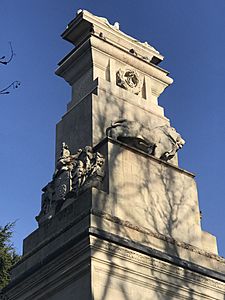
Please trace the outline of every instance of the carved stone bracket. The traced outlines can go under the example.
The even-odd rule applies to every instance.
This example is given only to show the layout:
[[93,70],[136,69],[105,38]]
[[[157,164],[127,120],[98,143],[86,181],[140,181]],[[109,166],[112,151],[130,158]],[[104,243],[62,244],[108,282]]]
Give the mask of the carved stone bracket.
[[117,73],[116,74],[116,83],[119,87],[123,87],[122,88],[132,92],[133,93],[137,95],[140,93],[142,86],[142,81],[139,75],[135,70],[131,70],[127,69],[125,70],[119,69]]
[[56,169],[54,173],[52,181],[47,184],[42,190],[43,191],[42,198],[41,210],[39,214],[36,218],[39,224],[45,220],[50,218],[59,211],[62,205],[67,198],[77,196],[82,192],[91,187],[99,187],[99,185],[102,181],[104,177],[104,170],[105,160],[102,154],[94,151],[92,147],[87,146],[83,149],[79,149],[76,154],[71,154],[67,145],[63,142],[62,147],[61,155],[56,165]]

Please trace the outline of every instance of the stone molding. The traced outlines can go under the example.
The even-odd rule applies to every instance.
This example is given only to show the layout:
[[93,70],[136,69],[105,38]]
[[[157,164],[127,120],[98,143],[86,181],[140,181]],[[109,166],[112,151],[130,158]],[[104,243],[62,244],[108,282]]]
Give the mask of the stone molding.
[[124,260],[137,263],[144,267],[148,268],[150,267],[151,269],[165,274],[171,276],[181,279],[189,280],[191,282],[196,281],[208,288],[220,289],[225,292],[225,283],[208,277],[175,265],[173,263],[172,268],[170,263],[151,257],[145,254],[138,253],[137,251],[128,249],[122,246],[106,241],[101,240],[93,236],[91,242],[93,250],[98,250],[101,252],[111,253],[112,257],[117,257]]
[[[93,234],[91,229],[85,232],[85,234],[79,237],[75,237],[80,241],[78,244],[72,241],[64,245],[64,250],[61,248],[59,253],[51,257],[47,257],[42,261],[42,265],[32,269],[30,273],[34,273],[34,277],[24,273],[28,279],[26,289],[28,290],[37,284],[36,280],[37,276],[41,275],[41,278],[45,278],[49,272],[53,272],[54,275],[68,260],[71,261],[79,257],[79,253],[84,254],[84,250],[88,255],[90,247],[87,242],[90,238],[91,246],[93,252],[89,254],[95,259],[96,249],[102,252],[111,253],[112,257],[117,257],[123,260],[137,264],[145,268],[157,271],[173,277],[203,285],[207,288],[225,290],[225,284],[221,281],[210,278],[206,275],[204,276],[194,271],[189,270],[185,267],[181,267],[171,262],[167,262],[155,257],[150,254],[144,253],[139,250],[133,250],[121,244],[115,243],[113,239],[110,241],[105,240],[104,236],[99,238],[94,234]],[[12,293],[14,293],[14,289],[19,293],[21,292],[20,283],[21,279],[19,277],[9,288]],[[117,218],[113,218],[119,223],[127,225],[125,226],[130,226],[130,222],[122,222]],[[138,226],[134,226],[136,230],[143,231]],[[100,211],[90,212],[102,215]],[[65,250],[69,250],[69,254],[65,256]],[[57,283],[57,279],[53,279],[52,283]],[[55,263],[55,258],[57,258],[57,266]],[[123,268],[124,271],[131,271]],[[39,273],[35,274],[35,269]],[[113,263],[111,260],[107,263]],[[107,218],[111,215],[107,214]],[[104,263],[104,258],[101,262]],[[21,277],[25,277],[22,274]]]
[[192,245],[188,244],[187,243],[178,241],[172,238],[156,232],[154,232],[144,227],[139,226],[133,224],[128,221],[121,220],[121,219],[108,213],[95,209],[91,209],[91,213],[96,216],[120,225],[137,231],[141,233],[146,234],[155,238],[162,240],[166,242],[177,246],[188,250],[219,262],[225,264],[225,258],[222,257],[217,255],[203,250],[199,248]]
[[23,258],[16,264],[19,265],[27,259],[33,255],[59,236],[63,234],[78,223],[85,217],[89,215],[90,213],[95,216],[99,217],[112,222],[119,225],[136,231],[158,239],[187,250],[201,255],[206,257],[217,261],[220,263],[225,264],[225,259],[217,255],[202,250],[189,244],[183,243],[184,242],[179,242],[172,238],[152,231],[146,228],[132,224],[128,221],[124,221],[117,217],[101,211],[95,209],[91,209],[89,213],[88,211],[80,215],[64,228],[57,232],[46,240],[40,244],[32,251],[23,256]]
[[[103,265],[113,265],[115,271],[110,275],[120,276],[121,280],[122,278],[118,272],[120,269],[127,274],[126,279],[133,280],[132,276],[136,274],[135,284],[142,286],[148,280],[154,280],[149,285],[149,289],[156,279],[158,283],[161,280],[156,276],[150,275],[149,270],[168,276],[168,278],[172,277],[179,280],[197,285],[210,290],[221,293],[225,291],[225,283],[208,277],[156,258],[142,253],[108,241],[100,239],[95,236],[91,235],[90,239],[82,239],[78,244],[74,244],[71,248],[65,247],[69,251],[61,252],[60,256],[56,255],[57,265],[54,260],[43,262],[43,266],[36,269],[37,273],[32,270],[32,275],[27,274],[26,288],[21,286],[22,282],[21,279],[11,284],[9,288],[10,293],[9,296],[14,295],[21,296],[23,295],[37,286],[41,291],[44,286],[52,292],[60,287],[67,285],[69,281],[74,280],[81,274],[88,271],[86,262],[91,263],[92,258],[93,263],[97,260]],[[48,277],[50,273],[52,274],[56,274],[50,283],[45,284],[44,279]],[[116,262],[117,259],[125,261],[131,264],[129,268],[126,263],[122,266]],[[149,271],[145,274],[139,270],[138,265],[139,266]],[[32,296],[38,297],[40,294],[37,289]],[[104,253],[107,255],[99,259],[98,253]],[[171,285],[170,281],[166,281],[165,284],[169,286]],[[61,268],[65,268],[66,272],[61,273]],[[133,263],[138,267],[131,268]],[[5,297],[8,293],[8,288],[5,291]],[[0,300],[8,300],[6,297]],[[68,264],[71,268],[66,268]],[[37,281],[37,277],[42,279]],[[82,258],[79,257],[82,252]],[[104,257],[108,257],[107,261]],[[102,267],[100,271],[104,271]],[[74,264],[70,265],[71,261]],[[171,292],[175,295],[176,293]]]
[[[168,72],[151,63],[148,63],[140,57],[132,55],[130,52],[124,49],[117,46],[112,47],[112,45],[93,35],[90,39],[91,47],[88,40],[83,44],[79,47],[85,47],[85,51],[88,46],[98,50],[98,51],[106,53],[109,58],[113,57],[118,60],[121,60],[121,55],[125,53],[128,55],[127,64],[136,70],[141,70],[141,73],[155,78],[165,85],[165,87],[173,83],[173,79],[168,76]],[[55,73],[59,76],[66,77],[68,81],[72,84],[74,78],[70,77],[67,78],[66,72],[71,66],[73,64],[78,60],[83,53],[78,49],[71,53],[66,59],[61,61],[58,68]],[[76,75],[76,70],[75,73]]]
[[[110,280],[113,281],[112,278],[116,278],[122,281],[124,280],[124,275],[120,273],[125,272],[126,274],[126,282],[130,283],[135,286],[157,292],[157,295],[160,291],[160,296],[168,297],[169,295],[173,299],[182,299],[189,300],[194,298],[190,298],[190,292],[192,297],[197,297],[193,299],[205,299],[210,300],[213,298],[208,296],[208,291],[211,290],[218,293],[218,292],[222,294],[222,291],[211,287],[208,283],[204,285],[205,291],[204,295],[202,292],[192,290],[186,285],[191,284],[197,284],[196,288],[203,287],[203,286],[200,282],[196,282],[192,280],[188,280],[184,277],[173,276],[171,272],[167,275],[173,277],[175,278],[173,279],[182,281],[183,286],[179,286],[179,284],[159,279],[155,276],[151,275],[144,275],[131,269],[121,267],[117,265],[114,268],[113,272],[111,272],[106,269],[102,265],[99,267],[94,267],[95,272],[99,274],[104,274],[112,279]],[[156,273],[158,271],[154,268],[150,268],[152,272]],[[163,272],[157,273],[161,275]]]
[[[120,27],[118,22],[111,24],[106,18],[102,17],[96,16],[86,10],[80,9],[77,13],[77,15],[74,20],[71,21],[67,27],[67,29],[63,32],[62,37],[68,41],[76,45],[81,43],[92,34],[94,34],[110,41],[110,43],[118,45],[118,38],[120,41],[121,48],[132,49],[132,45],[139,52],[145,56],[151,56],[151,59],[154,55],[158,59],[158,63],[163,60],[164,57],[152,46],[147,43],[149,42],[141,42],[134,38],[121,31],[119,27]],[[82,26],[84,22],[86,26]]]

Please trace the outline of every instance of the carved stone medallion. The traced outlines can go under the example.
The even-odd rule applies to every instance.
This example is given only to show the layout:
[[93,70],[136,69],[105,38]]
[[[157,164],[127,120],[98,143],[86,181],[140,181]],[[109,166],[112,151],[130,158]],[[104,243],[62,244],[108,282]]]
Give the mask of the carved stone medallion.
[[138,73],[134,70],[127,69],[125,70],[119,69],[119,70],[116,74],[116,84],[121,87],[133,93],[138,95],[140,93],[142,86],[142,81]]

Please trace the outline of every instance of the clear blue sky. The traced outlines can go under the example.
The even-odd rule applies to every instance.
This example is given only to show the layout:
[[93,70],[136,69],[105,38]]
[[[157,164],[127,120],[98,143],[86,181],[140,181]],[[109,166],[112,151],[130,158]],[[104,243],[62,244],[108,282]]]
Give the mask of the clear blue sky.
[[11,64],[6,67],[0,65],[0,88],[15,80],[20,80],[23,86],[6,96],[0,96],[1,103],[0,116],[0,137],[1,141],[0,156],[1,165],[0,180],[1,203],[0,220],[1,225],[13,220],[17,220],[13,241],[19,252],[22,247],[22,239],[37,227],[34,217],[38,214],[40,207],[41,188],[50,180],[54,170],[55,125],[66,110],[66,105],[70,98],[70,89],[66,82],[54,75],[58,61],[73,47],[59,37],[79,8],[84,8],[97,15],[107,17],[111,23],[119,21],[121,30],[143,41],[147,41],[161,52],[166,57],[161,66],[170,71],[175,83],[166,90],[159,100],[172,124],[186,140],[186,144],[180,153],[180,166],[195,173],[198,186],[200,207],[203,213],[202,228],[217,236],[220,255],[225,256],[225,214],[225,124],[224,120],[225,110],[225,0],[219,0],[168,0],[146,1],[111,0],[103,1],[41,0],[37,1],[25,0],[16,1],[2,0],[0,7],[0,24],[1,38],[0,56],[8,54],[8,41],[12,42],[16,55]]

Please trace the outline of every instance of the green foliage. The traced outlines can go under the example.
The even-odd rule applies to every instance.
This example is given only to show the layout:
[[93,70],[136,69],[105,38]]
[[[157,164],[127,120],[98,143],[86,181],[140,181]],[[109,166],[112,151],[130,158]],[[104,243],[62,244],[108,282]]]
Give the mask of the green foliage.
[[12,244],[11,239],[13,232],[13,228],[15,224],[16,223],[9,223],[4,226],[4,227],[0,226],[0,290],[7,285],[10,280],[10,270],[15,263],[19,260],[19,255],[17,255],[15,249]]

